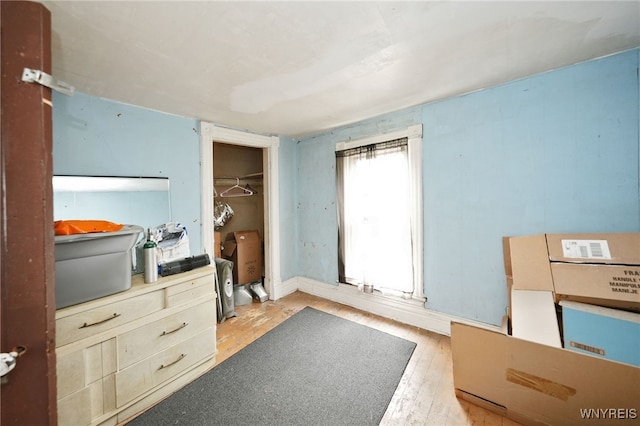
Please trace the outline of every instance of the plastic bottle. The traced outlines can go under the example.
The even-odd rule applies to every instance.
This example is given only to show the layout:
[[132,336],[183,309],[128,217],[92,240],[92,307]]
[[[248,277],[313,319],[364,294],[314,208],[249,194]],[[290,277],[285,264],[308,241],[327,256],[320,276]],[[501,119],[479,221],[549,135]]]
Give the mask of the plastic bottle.
[[152,283],[158,280],[157,248],[157,244],[152,240],[151,235],[150,229],[148,229],[148,233],[147,240],[143,246],[144,260],[144,283]]

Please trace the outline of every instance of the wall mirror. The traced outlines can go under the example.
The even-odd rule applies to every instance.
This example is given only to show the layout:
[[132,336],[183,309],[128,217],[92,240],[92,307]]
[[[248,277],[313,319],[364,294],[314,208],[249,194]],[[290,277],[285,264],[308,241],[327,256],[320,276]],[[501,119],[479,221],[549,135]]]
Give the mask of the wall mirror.
[[69,176],[55,175],[53,179],[54,211],[54,220],[88,219],[112,221],[116,223],[138,225],[147,228],[154,227],[171,221],[171,208],[168,178],[144,177]]

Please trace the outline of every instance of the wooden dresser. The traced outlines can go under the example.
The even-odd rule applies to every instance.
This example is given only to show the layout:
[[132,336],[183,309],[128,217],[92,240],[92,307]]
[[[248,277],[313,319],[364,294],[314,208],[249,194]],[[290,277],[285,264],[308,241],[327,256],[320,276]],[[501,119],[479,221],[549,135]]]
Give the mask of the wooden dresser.
[[144,284],[142,275],[133,276],[130,290],[56,311],[56,339],[58,418],[60,426],[103,425],[114,425],[144,410],[193,380],[214,366],[216,349],[216,299],[214,278],[215,268],[204,267],[187,272],[162,278],[154,284]]

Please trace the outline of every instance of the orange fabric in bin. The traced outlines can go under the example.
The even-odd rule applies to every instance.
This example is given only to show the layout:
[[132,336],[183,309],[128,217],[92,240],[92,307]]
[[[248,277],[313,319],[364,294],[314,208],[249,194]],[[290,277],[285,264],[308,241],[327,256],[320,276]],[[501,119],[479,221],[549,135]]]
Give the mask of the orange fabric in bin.
[[103,232],[112,232],[121,230],[124,226],[124,225],[102,220],[60,220],[54,222],[55,228],[55,235],[69,235],[90,233]]

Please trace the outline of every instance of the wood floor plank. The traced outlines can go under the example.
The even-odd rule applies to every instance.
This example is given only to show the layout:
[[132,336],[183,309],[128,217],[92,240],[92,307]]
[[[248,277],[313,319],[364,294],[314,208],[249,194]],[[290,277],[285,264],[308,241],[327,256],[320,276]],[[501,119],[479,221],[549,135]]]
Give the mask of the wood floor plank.
[[417,389],[416,400],[410,412],[405,414],[409,424],[426,424],[436,392],[439,383],[443,375],[449,373],[446,369],[446,357],[451,355],[449,351],[445,353],[439,341],[437,345],[433,345],[429,348],[428,352],[432,358],[425,376],[417,384]]
[[217,327],[217,349],[216,364],[220,363],[307,306],[362,324],[416,343],[416,348],[406,368],[394,395],[380,424],[384,426],[425,425],[451,426],[486,425],[518,426],[519,424],[499,415],[455,397],[453,382],[450,338],[445,336],[375,315],[344,305],[302,292],[297,291],[276,301],[257,302],[235,307],[238,317],[227,319]]
[[421,338],[412,340],[417,343],[417,346],[398,387],[394,395],[399,397],[398,403],[388,409],[383,421],[387,420],[392,424],[407,420],[407,413],[411,412],[419,403],[417,399],[421,385],[425,380],[431,367],[434,358],[428,349],[434,344],[433,340],[439,338],[436,336],[420,336]]

